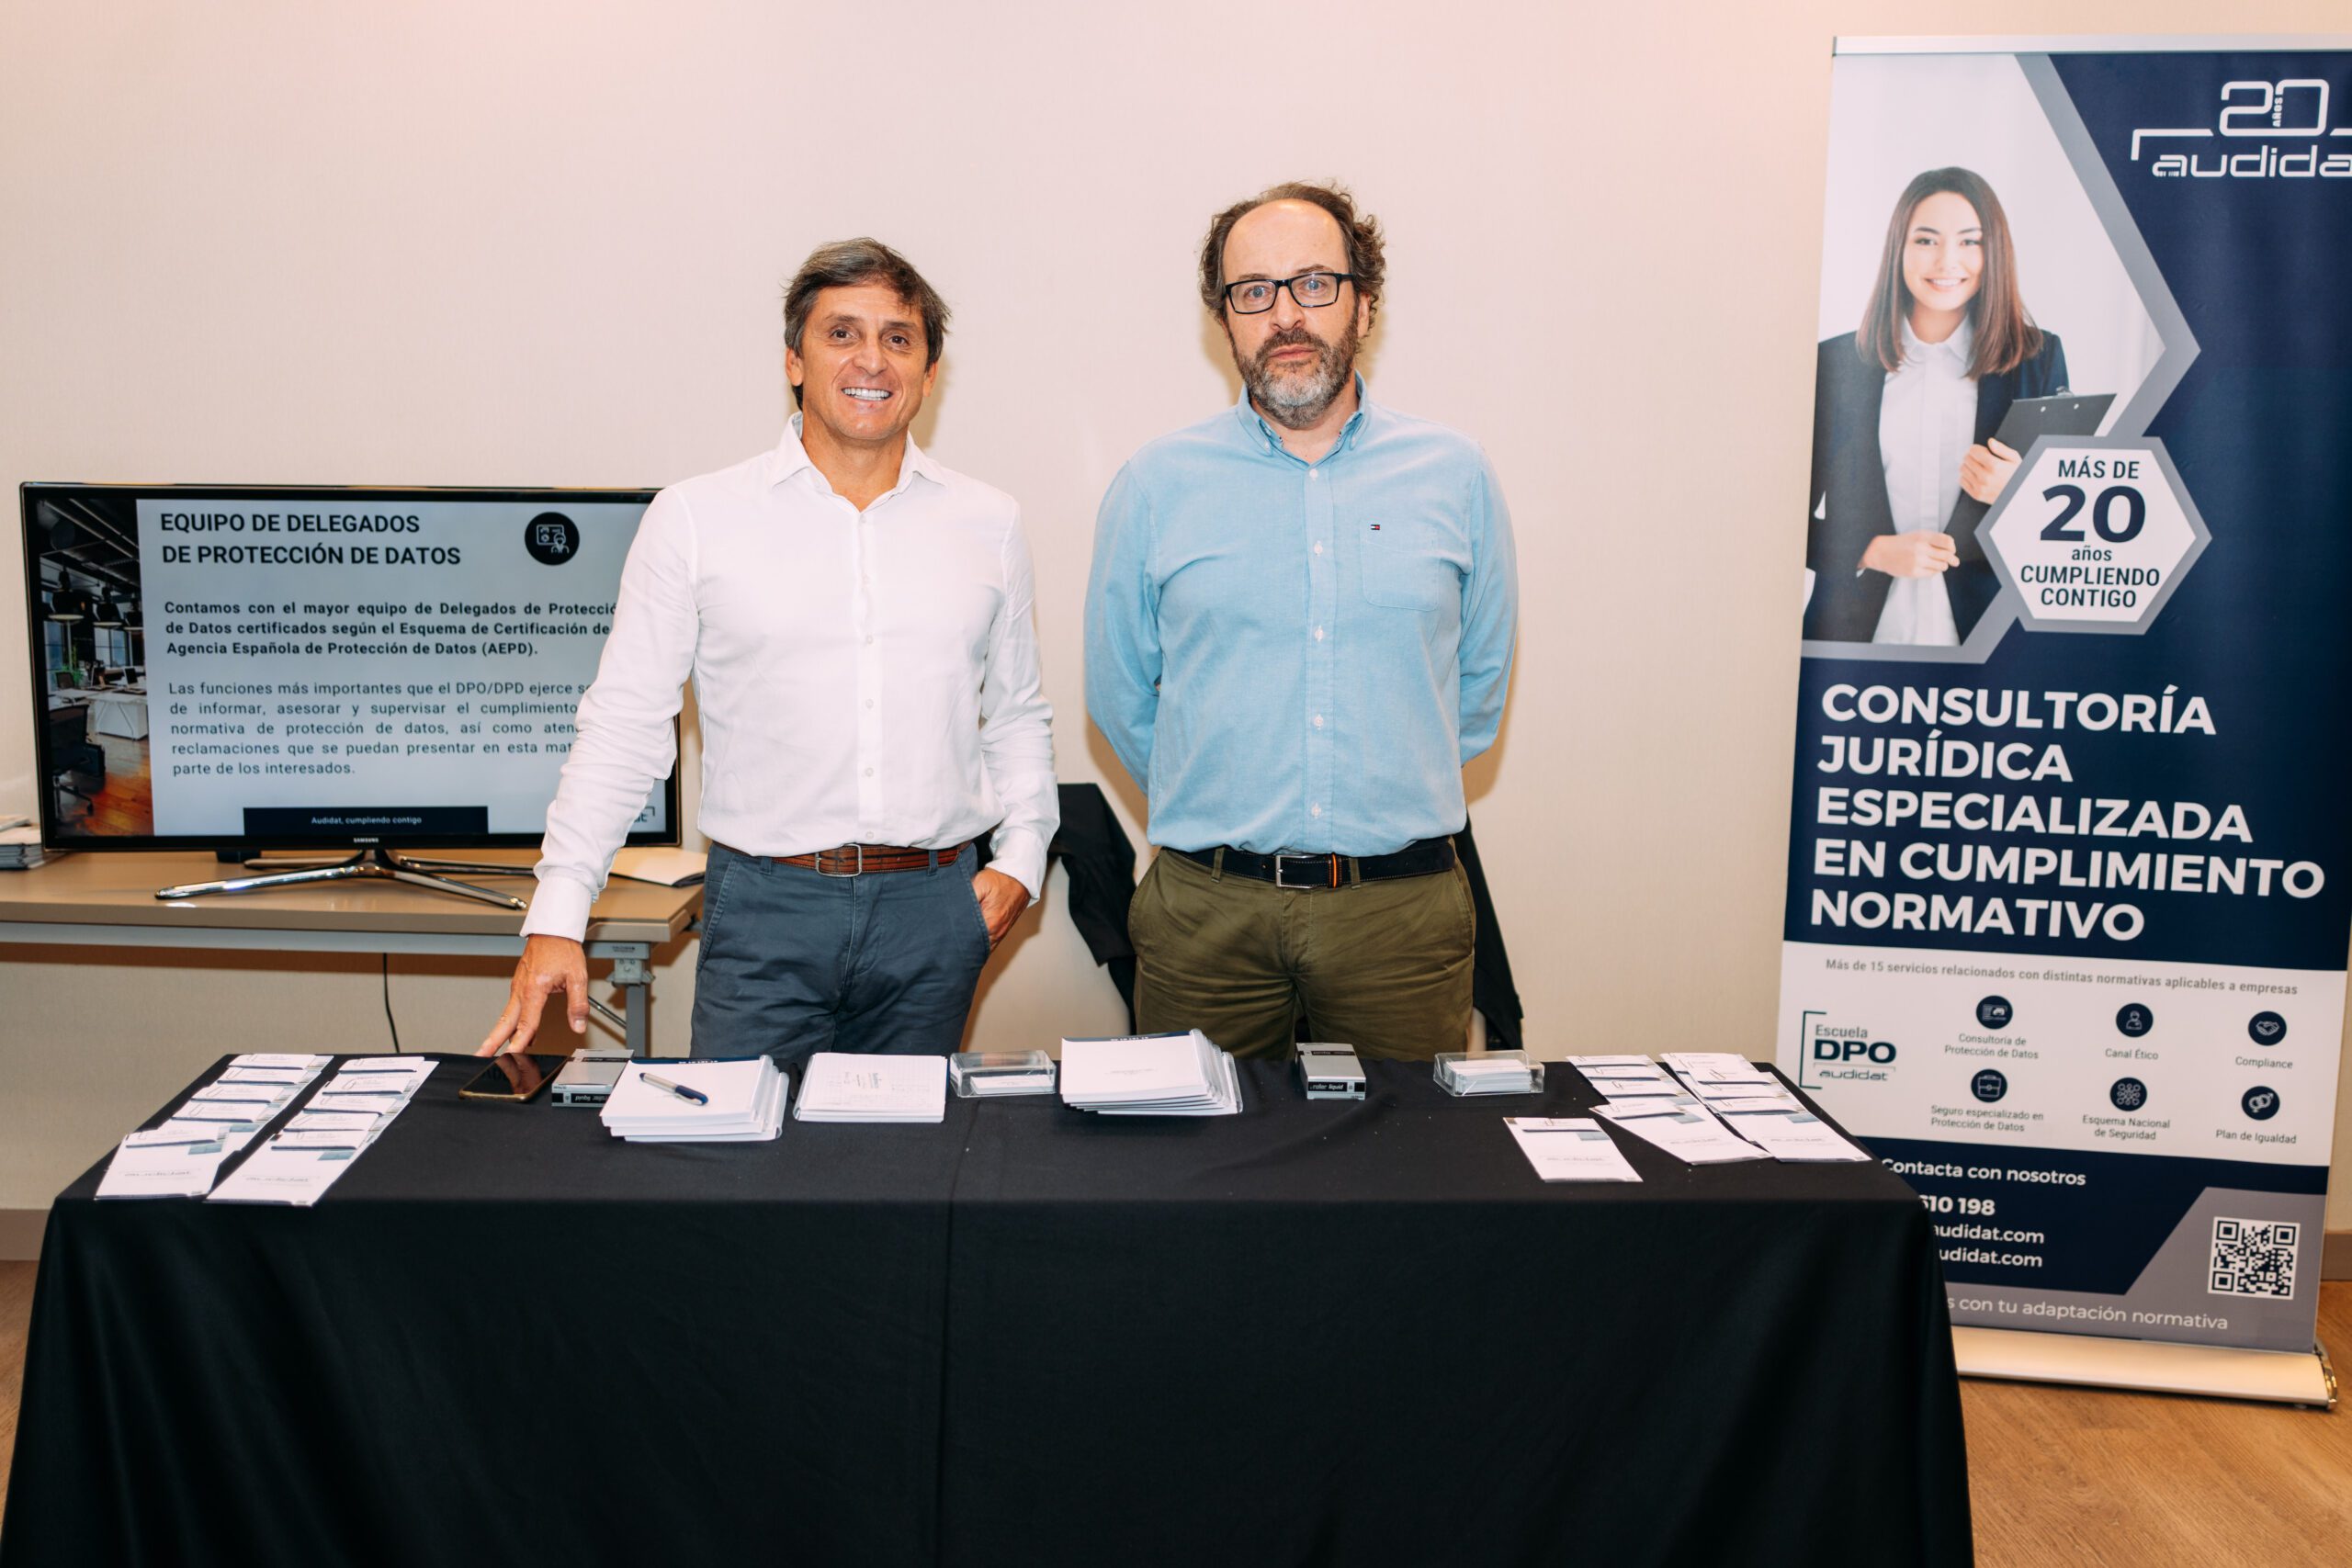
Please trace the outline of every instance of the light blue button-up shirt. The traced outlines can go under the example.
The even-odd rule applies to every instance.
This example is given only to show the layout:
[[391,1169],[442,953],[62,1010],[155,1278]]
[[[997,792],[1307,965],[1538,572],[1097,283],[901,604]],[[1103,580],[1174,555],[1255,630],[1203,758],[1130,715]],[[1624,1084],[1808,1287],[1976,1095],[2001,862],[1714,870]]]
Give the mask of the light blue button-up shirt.
[[1377,855],[1459,830],[1467,819],[1460,768],[1496,739],[1513,649],[1517,602],[1513,540],[1503,496],[1482,450],[1462,434],[1371,403],[1362,402],[1331,451],[1312,466],[1291,455],[1249,401],[1142,447],[1115,478],[1100,510],[1086,615],[1086,685],[1089,712],[1149,797],[1148,840],[1163,847]]

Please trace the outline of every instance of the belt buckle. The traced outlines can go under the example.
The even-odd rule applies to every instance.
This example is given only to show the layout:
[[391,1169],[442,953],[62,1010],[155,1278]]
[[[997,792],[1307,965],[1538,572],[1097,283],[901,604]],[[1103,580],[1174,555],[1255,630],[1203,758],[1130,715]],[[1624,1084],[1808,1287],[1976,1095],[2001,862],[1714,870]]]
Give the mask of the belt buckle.
[[[1273,857],[1275,873],[1274,884],[1278,889],[1305,890],[1339,886],[1338,866],[1339,857],[1335,854],[1277,854]],[[1286,863],[1295,860],[1313,863],[1327,879],[1294,884],[1285,880]]]
[[[863,843],[817,852],[812,861],[813,867],[820,875],[843,879],[853,878],[863,874]],[[842,850],[854,850],[855,861],[854,869],[844,871],[827,869],[827,856],[839,856]]]

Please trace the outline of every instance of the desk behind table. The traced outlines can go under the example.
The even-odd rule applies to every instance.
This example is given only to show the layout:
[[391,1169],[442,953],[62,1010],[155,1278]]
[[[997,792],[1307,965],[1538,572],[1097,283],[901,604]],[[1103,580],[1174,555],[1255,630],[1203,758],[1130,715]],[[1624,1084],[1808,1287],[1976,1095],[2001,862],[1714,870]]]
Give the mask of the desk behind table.
[[[773,1145],[698,1147],[619,1145],[586,1112],[459,1103],[464,1062],[447,1066],[315,1211],[94,1201],[95,1171],[59,1200],[42,1258],[2,1562],[352,1561],[1024,1562],[1967,1562],[1970,1547],[1960,1411],[1931,1234],[1915,1197],[1881,1167],[1689,1167],[1633,1145],[1641,1186],[1541,1185],[1499,1122],[1503,1113],[1573,1113],[1587,1091],[1560,1067],[1543,1100],[1454,1101],[1416,1067],[1374,1062],[1368,1102],[1306,1102],[1273,1064],[1245,1064],[1243,1116],[1190,1121],[1089,1118],[1046,1099],[950,1102],[943,1127],[790,1124]],[[502,1331],[529,1323],[529,1353],[501,1357]]]

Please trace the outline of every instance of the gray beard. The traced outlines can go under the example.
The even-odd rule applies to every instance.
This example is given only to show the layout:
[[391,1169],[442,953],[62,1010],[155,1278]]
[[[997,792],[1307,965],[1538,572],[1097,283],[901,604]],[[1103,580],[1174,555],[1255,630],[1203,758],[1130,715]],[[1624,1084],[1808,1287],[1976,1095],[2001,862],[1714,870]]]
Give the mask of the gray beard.
[[[1360,339],[1351,315],[1339,342],[1324,343],[1301,328],[1269,339],[1248,363],[1236,360],[1252,400],[1266,416],[1287,429],[1309,429],[1325,415],[1349,383]],[[1317,355],[1310,368],[1278,372],[1267,363],[1272,352],[1303,344],[1314,348]]]

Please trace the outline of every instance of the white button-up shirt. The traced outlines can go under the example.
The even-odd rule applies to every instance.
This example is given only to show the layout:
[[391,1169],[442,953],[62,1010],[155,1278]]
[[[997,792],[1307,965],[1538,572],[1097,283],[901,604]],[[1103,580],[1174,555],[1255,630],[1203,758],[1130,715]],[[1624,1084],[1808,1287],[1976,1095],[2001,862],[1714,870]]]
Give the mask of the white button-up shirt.
[[[1973,323],[1965,319],[1942,344],[1923,344],[1905,319],[1902,324],[1903,364],[1883,384],[1879,436],[1890,506],[1896,533],[1945,531],[1960,493],[1960,466],[1973,440],[1978,387],[1966,372],[1973,346]],[[1941,577],[1894,578],[1872,641],[1934,646],[1955,646],[1958,638],[1947,587]]]
[[536,895],[522,931],[579,939],[617,847],[676,757],[673,725],[689,673],[695,682],[704,740],[700,827],[711,839],[752,854],[792,855],[858,842],[948,849],[993,828],[994,866],[1037,894],[1059,812],[1034,626],[1032,559],[1011,497],[941,465],[908,442],[897,485],[862,513],[833,491],[801,446],[797,414],[774,451],[660,491],[641,522],[624,569],[612,627],[548,815]]

